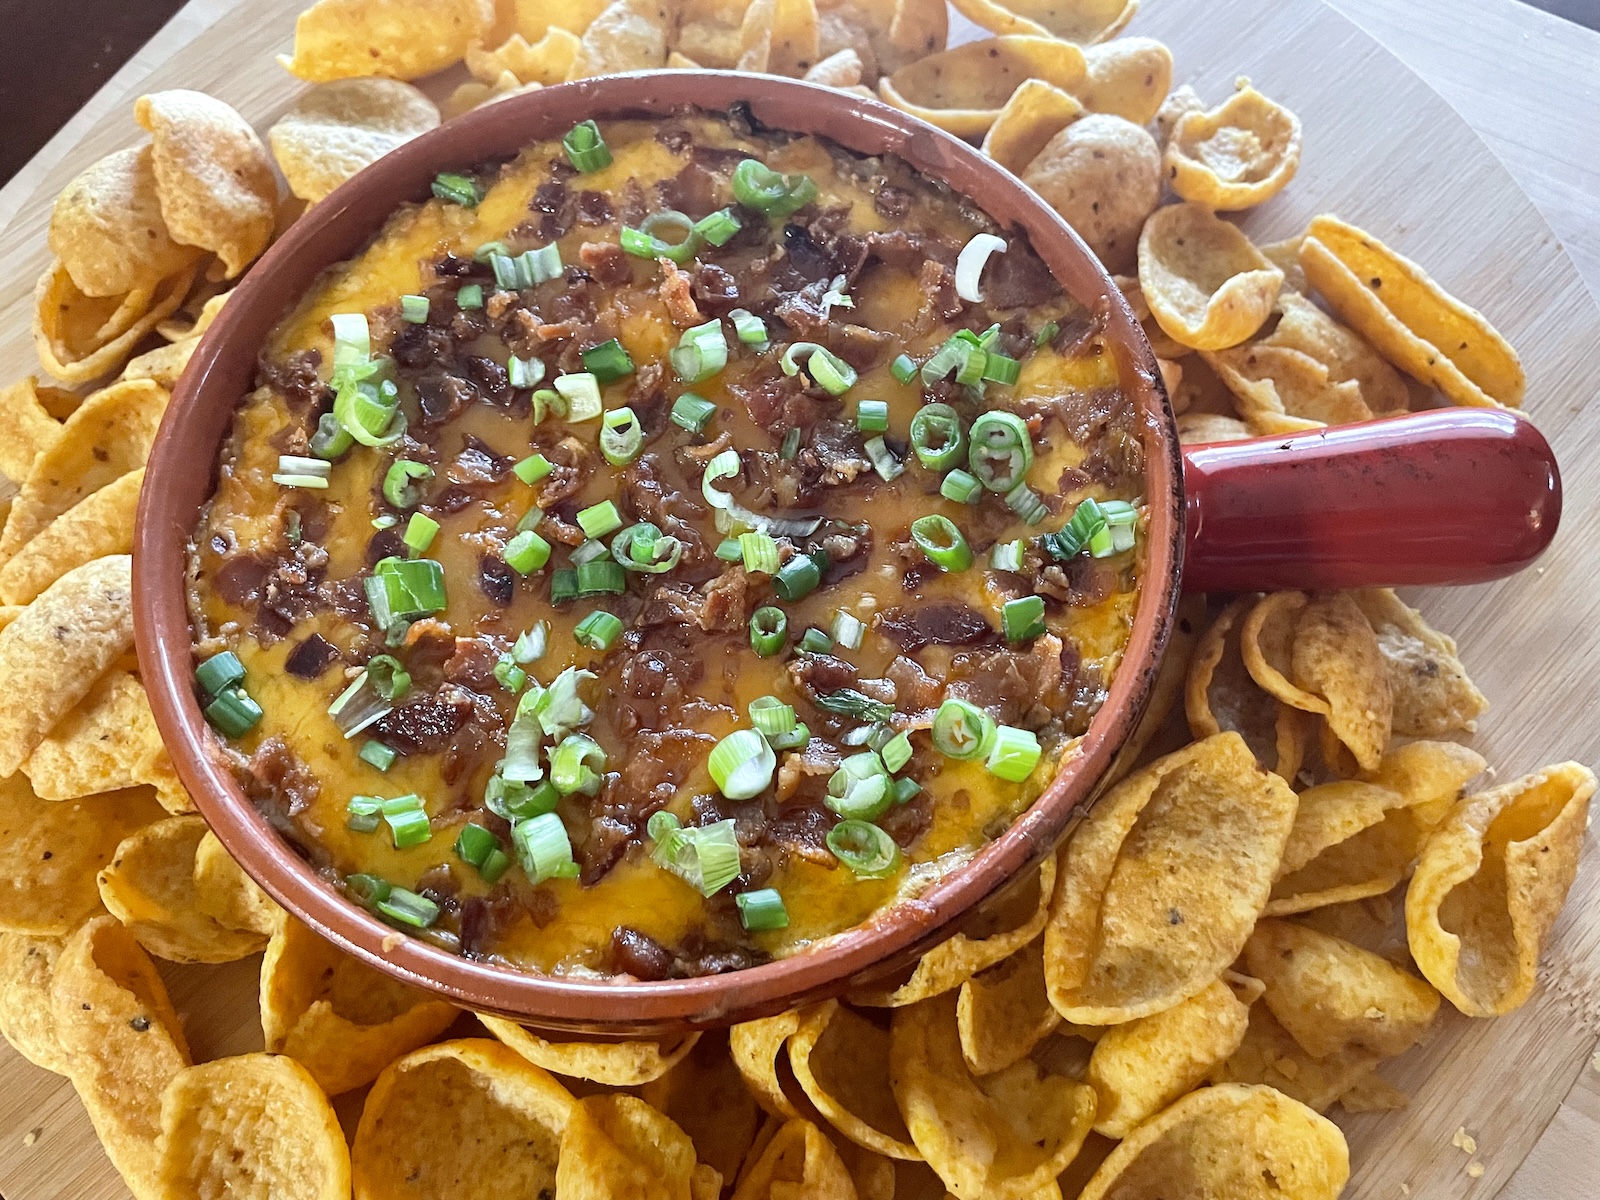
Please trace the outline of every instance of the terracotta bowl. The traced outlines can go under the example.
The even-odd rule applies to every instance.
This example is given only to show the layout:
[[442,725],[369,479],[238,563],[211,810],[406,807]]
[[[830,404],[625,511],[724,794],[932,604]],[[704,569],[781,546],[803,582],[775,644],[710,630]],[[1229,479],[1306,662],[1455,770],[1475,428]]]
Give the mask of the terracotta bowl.
[[[1138,721],[1174,617],[1186,538],[1184,471],[1172,415],[1148,343],[1119,291],[1074,231],[1014,177],[956,138],[879,103],[792,80],[722,72],[672,71],[616,76],[557,86],[481,108],[394,151],[314,207],[252,269],[204,338],[176,390],[150,459],[139,512],[134,561],[136,648],[154,713],[179,775],[226,848],[287,910],[344,949],[383,971],[463,1005],[558,1030],[606,1035],[659,1033],[751,1019],[892,977],[1054,850]],[[1143,415],[1149,524],[1143,588],[1123,666],[1075,754],[1037,801],[1005,834],[920,896],[792,957],[728,975],[649,983],[548,977],[464,959],[402,935],[341,895],[260,817],[233,777],[196,701],[185,589],[186,543],[214,486],[218,452],[271,329],[329,266],[358,253],[400,202],[424,198],[436,173],[511,155],[533,140],[559,138],[582,119],[663,116],[687,107],[723,111],[744,102],[757,120],[777,129],[825,136],[862,155],[894,154],[976,202],[1003,227],[1021,229],[1068,294],[1088,309],[1102,311],[1124,385]],[[1371,436],[1356,449],[1375,457],[1357,471],[1334,439],[1283,439],[1212,453],[1195,477],[1208,485],[1188,498],[1187,532],[1212,567],[1207,586],[1250,586],[1251,572],[1308,554],[1306,531],[1321,521],[1341,555],[1317,584],[1425,581],[1350,573],[1341,515],[1366,488],[1374,521],[1396,525],[1394,494],[1370,495],[1373,473],[1404,479],[1441,512],[1438,474],[1477,482],[1470,495],[1493,496],[1512,524],[1499,564],[1482,579],[1530,561],[1553,535],[1560,494],[1548,448],[1527,423],[1486,413],[1456,452],[1427,469],[1392,458],[1399,434]],[[1250,478],[1276,478],[1287,523],[1264,530],[1248,494]],[[1462,555],[1482,557],[1486,513],[1464,507]],[[1404,561],[1403,542],[1378,538],[1386,561]],[[1499,488],[1482,486],[1492,470],[1512,481]],[[1224,553],[1254,536],[1244,555]],[[1354,552],[1375,542],[1365,528]],[[1215,531],[1239,525],[1219,543]],[[1303,486],[1314,475],[1325,491]]]

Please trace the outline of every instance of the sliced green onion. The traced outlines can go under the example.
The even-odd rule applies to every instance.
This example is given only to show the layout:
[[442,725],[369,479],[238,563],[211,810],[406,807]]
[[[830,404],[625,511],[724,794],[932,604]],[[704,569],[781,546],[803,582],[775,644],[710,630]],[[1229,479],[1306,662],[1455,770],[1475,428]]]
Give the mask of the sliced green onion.
[[210,694],[214,696],[246,679],[246,671],[238,657],[231,651],[223,651],[209,658],[197,668],[195,674],[197,683]]
[[513,823],[555,811],[561,796],[547,779],[532,786],[524,782],[508,781],[498,774],[491,777],[485,789],[485,804],[489,811]]
[[453,847],[455,854],[465,862],[476,868],[481,868],[491,852],[500,846],[499,839],[489,830],[475,823],[469,823],[462,826]]
[[538,249],[528,251],[520,257],[529,263],[534,284],[539,284],[553,280],[562,275],[564,268],[559,247],[555,242]]
[[374,907],[379,914],[399,924],[414,928],[430,928],[437,920],[441,911],[438,904],[424,896],[398,886],[392,886],[384,899],[376,901]]
[[1039,349],[1053,341],[1060,331],[1060,325],[1055,321],[1048,321],[1040,328],[1035,337],[1034,342],[1035,349]]
[[574,567],[580,567],[585,563],[608,557],[608,548],[604,542],[596,539],[588,539],[570,553],[569,560]]
[[795,554],[784,564],[773,577],[772,584],[775,594],[784,601],[793,602],[801,599],[816,589],[821,583],[823,564],[818,562],[818,554]]
[[992,774],[1011,782],[1021,782],[1026,780],[1040,760],[1042,750],[1036,735],[1030,731],[1002,725],[998,729],[986,762],[986,769]]
[[611,545],[611,555],[625,570],[654,574],[667,572],[676,567],[683,553],[682,543],[677,538],[663,536],[656,526],[646,521],[624,529],[613,538]]
[[541,620],[528,630],[519,635],[513,647],[512,654],[514,661],[521,665],[527,665],[543,657],[546,652],[550,627],[549,622]]
[[669,359],[676,374],[686,383],[697,384],[714,376],[726,366],[728,358],[728,346],[719,320],[712,320],[686,330],[681,336],[678,345],[669,352]]
[[891,773],[898,772],[910,761],[913,755],[913,748],[907,731],[900,731],[881,748],[880,753],[885,766]]
[[889,417],[887,402],[879,400],[862,400],[857,402],[857,426],[860,431],[866,433],[882,433],[888,429]]
[[697,828],[684,829],[670,812],[660,811],[650,817],[646,830],[657,844],[651,856],[657,864],[671,871],[707,896],[713,895],[738,877],[741,867],[735,822],[728,819]]
[[285,487],[325,490],[330,486],[329,478],[330,462],[320,458],[306,458],[286,455],[279,458],[279,470],[271,476],[273,482]]
[[359,873],[346,876],[345,884],[357,900],[365,904],[374,904],[388,898],[392,890],[391,885],[381,877]]
[[580,870],[573,858],[571,842],[558,814],[549,812],[518,822],[512,830],[512,844],[514,853],[532,885],[536,886],[552,878],[576,878]]
[[605,770],[607,756],[598,743],[586,735],[573,733],[567,736],[550,752],[551,781],[559,794],[566,795],[577,794],[596,795],[602,783],[601,773]]
[[983,298],[980,286],[982,273],[990,257],[996,253],[1005,253],[1007,249],[1006,241],[991,233],[980,233],[973,236],[962,249],[958,257],[955,278],[956,291],[960,298],[970,303],[981,303]]
[[883,878],[895,873],[900,864],[900,851],[893,839],[882,829],[864,820],[846,819],[837,823],[826,836],[826,843],[829,849],[854,875],[864,878]]
[[503,877],[512,864],[510,856],[506,854],[503,848],[497,846],[491,849],[484,862],[478,869],[481,877],[486,883],[493,884]]
[[241,688],[234,687],[221,692],[204,708],[204,714],[208,721],[224,735],[230,737],[240,737],[256,725],[264,715],[258,704]]
[[321,414],[317,428],[310,439],[309,448],[314,456],[329,461],[337,459],[346,453],[354,444],[354,439],[342,426],[332,411]]
[[816,384],[833,396],[842,396],[859,378],[854,368],[820,344],[800,341],[789,346],[780,360],[781,369],[788,376],[796,376],[800,370],[799,359],[804,355],[807,373]]
[[728,317],[734,326],[738,339],[742,344],[758,348],[764,348],[770,339],[765,321],[743,308],[731,310]]
[[[552,388],[542,388],[535,391],[531,397],[532,419],[535,425],[542,423],[548,417],[567,419],[570,411],[569,401],[561,392]],[[595,404],[600,405],[598,384],[594,384]],[[585,373],[584,377],[592,381],[592,377]],[[591,416],[600,414],[596,411]]]
[[370,523],[373,528],[379,530],[390,529],[398,526],[398,519],[396,515],[392,513],[382,513],[377,517],[372,519]]
[[484,303],[482,285],[474,283],[461,286],[456,293],[456,303],[458,308],[462,310],[472,310],[481,309]]
[[768,737],[769,744],[776,750],[782,751],[798,749],[806,746],[810,739],[809,727],[803,723],[797,723],[794,728],[784,733],[773,735]]
[[541,453],[536,453],[515,464],[512,471],[521,481],[531,486],[546,478],[553,469],[553,464]]
[[580,510],[576,516],[577,522],[585,534],[591,538],[600,538],[622,527],[623,519],[614,501],[607,500]]
[[1002,411],[990,411],[982,414],[973,422],[970,431],[969,470],[990,491],[1006,493],[1023,481],[1033,461],[1034,455],[1031,437],[1025,424],[1014,414]]
[[886,722],[893,714],[893,707],[886,703],[874,700],[851,688],[842,688],[828,694],[818,694],[814,701],[818,707],[835,714],[872,722]]
[[909,384],[918,372],[918,364],[908,355],[902,353],[894,359],[890,366],[891,374],[896,381],[902,384]]
[[527,575],[544,567],[549,561],[552,551],[551,544],[533,530],[526,530],[516,534],[507,544],[503,553],[504,562],[520,575]]
[[775,696],[767,695],[758,698],[750,703],[748,711],[752,724],[758,732],[769,738],[780,736],[793,730],[798,725],[794,709]]
[[1008,642],[1015,643],[1031,640],[1047,632],[1044,619],[1045,605],[1042,597],[1034,595],[1006,601],[1002,609],[1002,625],[1004,636]]
[[519,694],[527,681],[527,672],[508,654],[500,656],[493,670],[496,681],[507,691],[514,695]]
[[970,354],[972,348],[952,337],[924,362],[920,369],[920,377],[924,386],[930,387],[948,377],[951,372],[963,366]]
[[[392,703],[382,698],[369,683],[370,674],[368,669],[363,669],[330,705],[327,711],[347,740],[392,712]],[[409,675],[402,670],[400,674],[405,685],[409,688]]]
[[751,647],[759,657],[772,657],[781,651],[785,645],[789,618],[783,610],[774,606],[765,606],[756,610],[750,618],[749,627]]
[[389,825],[395,849],[405,849],[431,841],[431,824],[420,797],[412,794],[384,801],[382,808],[383,819]]
[[750,932],[772,931],[786,928],[789,923],[789,916],[780,894],[771,887],[737,894],[735,900],[743,928]]
[[514,532],[522,532],[530,530],[536,530],[543,520],[544,511],[535,505],[529,508],[518,521]]
[[412,485],[412,480],[432,478],[434,471],[430,466],[407,459],[399,459],[391,465],[386,473],[382,490],[386,501],[398,509],[412,508],[420,499],[420,490]]
[[432,182],[431,191],[435,197],[467,207],[474,207],[482,200],[482,193],[475,181],[465,175],[447,172],[438,174]]
[[816,199],[819,189],[811,178],[802,174],[785,176],[772,170],[752,157],[740,163],[734,172],[732,182],[735,197],[740,204],[759,211],[774,220],[785,218]]
[[960,760],[974,760],[986,754],[994,742],[996,726],[994,720],[986,711],[964,700],[947,697],[936,712],[932,730],[932,739],[935,748],[948,757]]
[[886,482],[890,482],[905,472],[905,465],[889,448],[883,436],[879,435],[866,440],[865,449],[876,473]]
[[934,403],[923,406],[913,418],[910,428],[911,446],[920,463],[929,470],[944,471],[953,468],[965,458],[967,449],[967,436],[959,414],[952,406],[942,403]]
[[786,432],[780,447],[779,457],[784,461],[792,461],[797,457],[801,440],[801,430],[797,427],[791,427]]
[[563,139],[563,146],[573,167],[581,173],[593,173],[612,164],[613,157],[594,120],[587,120],[575,126]]
[[1039,540],[1043,550],[1055,560],[1063,562],[1069,561],[1089,545],[1091,539],[1107,528],[1107,521],[1103,511],[1095,500],[1089,498],[1080,503],[1066,526],[1053,533],[1042,535]]
[[1108,525],[1102,525],[1089,538],[1087,546],[1092,557],[1097,558],[1109,557],[1116,552],[1112,532]]
[[671,420],[682,428],[694,434],[700,434],[718,411],[717,405],[691,392],[685,392],[676,399],[671,410]]
[[574,629],[574,638],[581,645],[604,653],[611,647],[624,630],[623,622],[611,613],[597,610],[581,621]]
[[714,554],[719,560],[729,562],[741,562],[743,555],[742,549],[736,537],[724,538],[715,549]]
[[715,247],[722,247],[742,229],[742,223],[730,207],[710,214],[693,225],[692,232],[702,241]]
[[984,489],[977,479],[964,470],[957,468],[949,472],[941,483],[940,492],[942,496],[957,503],[970,504],[977,503],[983,494]]
[[507,362],[508,383],[512,388],[533,389],[543,380],[546,370],[543,361],[537,358],[523,358],[512,355]]
[[709,773],[723,795],[731,800],[749,800],[758,795],[770,785],[776,765],[776,759],[772,749],[760,733],[752,729],[739,729],[720,740],[711,752],[708,763]]
[[608,559],[584,563],[578,567],[576,577],[576,597],[581,598],[604,594],[624,594],[627,588],[625,572],[619,564]]
[[418,512],[411,515],[402,539],[412,555],[420,555],[427,551],[440,528],[438,522],[423,513]]
[[610,465],[618,467],[628,465],[642,450],[644,430],[632,407],[623,407],[605,412],[599,436],[599,445],[602,455]]
[[778,545],[770,534],[758,531],[744,533],[738,537],[744,568],[750,572],[757,572],[770,575],[776,574],[779,568]]
[[328,317],[334,340],[334,370],[366,367],[371,357],[370,326],[364,313],[339,313]]
[[901,777],[894,780],[892,788],[894,805],[903,805],[913,798],[922,790],[920,785],[915,780],[908,777]]
[[355,441],[372,448],[386,447],[398,441],[404,429],[404,415],[398,411],[398,393],[387,380],[381,388],[364,379],[344,381],[337,388],[332,413],[339,424]]
[[802,652],[816,654],[829,654],[835,645],[830,634],[820,629],[813,627],[807,629],[800,640],[799,648]]
[[1037,525],[1049,515],[1049,511],[1043,500],[1024,480],[1005,493],[1004,503],[1028,525]]
[[831,626],[831,634],[835,643],[847,649],[859,649],[864,639],[865,624],[851,613],[841,610],[836,613]]
[[987,382],[993,382],[1006,386],[1015,385],[1020,375],[1020,363],[1016,360],[992,351],[985,356],[981,379]]
[[613,338],[582,352],[583,365],[599,384],[608,384],[633,373],[635,369],[633,361],[617,339]]
[[825,805],[844,818],[872,821],[886,811],[892,802],[889,773],[877,753],[869,750],[847,758],[830,778]]
[[367,795],[355,795],[347,803],[347,813],[346,828],[358,833],[374,833],[383,822],[383,800],[379,797]]
[[422,324],[428,320],[430,308],[429,298],[424,295],[407,294],[402,296],[400,301],[401,317],[404,322]]
[[577,597],[578,593],[577,576],[576,570],[565,568],[554,570],[550,578],[550,604],[559,606]]
[[910,528],[912,539],[931,562],[945,572],[954,573],[967,570],[973,563],[972,551],[958,527],[948,518],[940,514],[932,514],[920,518],[913,522]]
[[372,658],[366,665],[366,682],[378,696],[391,703],[398,700],[408,693],[412,682],[411,677],[399,660],[390,655],[380,654]]
[[553,382],[554,389],[567,403],[567,420],[578,423],[599,417],[603,411],[603,403],[599,389],[599,380],[592,372],[584,372],[559,376]]
[[391,557],[379,561],[365,584],[366,595],[376,622],[387,634],[399,623],[405,623],[443,610],[447,605],[443,568],[437,561],[422,558],[404,559]]

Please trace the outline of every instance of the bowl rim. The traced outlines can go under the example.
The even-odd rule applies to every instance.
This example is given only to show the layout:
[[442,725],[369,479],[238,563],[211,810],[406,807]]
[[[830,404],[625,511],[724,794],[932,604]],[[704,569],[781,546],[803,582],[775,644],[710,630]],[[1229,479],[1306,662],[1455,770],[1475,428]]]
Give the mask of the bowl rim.
[[[133,557],[136,649],[153,713],[178,775],[228,852],[288,911],[345,951],[395,977],[469,1008],[567,1032],[633,1037],[747,1021],[890,977],[952,932],[965,915],[1054,852],[1142,715],[1176,611],[1184,547],[1183,470],[1174,420],[1150,345],[1119,289],[1073,229],[1015,176],[946,132],[880,102],[802,81],[724,71],[631,72],[557,85],[481,107],[401,146],[347,182],[294,223],[242,279],[197,348],[174,392],[150,457],[138,510]],[[1123,383],[1143,416],[1149,539],[1134,624],[1108,699],[1041,795],[1003,834],[913,898],[880,910],[865,922],[782,959],[727,974],[654,982],[587,976],[553,976],[461,957],[398,931],[344,897],[274,830],[245,795],[195,700],[187,589],[187,543],[215,483],[217,457],[236,408],[250,390],[258,347],[326,267],[360,252],[401,202],[425,196],[435,173],[511,155],[536,140],[557,139],[581,119],[662,118],[691,107],[716,116],[737,104],[771,129],[824,136],[862,155],[892,153],[966,197],[1004,228],[1021,228],[1063,289],[1088,308],[1101,311]]]

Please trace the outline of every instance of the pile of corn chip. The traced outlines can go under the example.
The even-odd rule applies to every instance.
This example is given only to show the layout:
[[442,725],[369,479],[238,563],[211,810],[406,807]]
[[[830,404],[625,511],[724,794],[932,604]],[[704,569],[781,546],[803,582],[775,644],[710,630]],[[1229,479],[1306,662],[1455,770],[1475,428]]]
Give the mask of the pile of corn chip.
[[[443,103],[449,115],[545,84],[636,68],[705,66],[784,74],[881,98],[975,142],[1057,208],[1112,270],[1155,345],[1187,441],[1275,434],[1405,410],[1437,390],[1455,404],[1518,405],[1525,383],[1515,352],[1486,321],[1369,233],[1324,215],[1293,241],[1259,248],[1225,217],[1277,195],[1300,163],[1300,121],[1245,82],[1213,108],[1173,79],[1167,46],[1121,33],[1139,0],[955,0],[995,37],[947,50],[947,9],[928,0],[319,0],[299,18],[286,68],[312,84],[261,139],[236,111],[198,92],[158,92],[135,107],[151,141],[94,163],[57,200],[35,322],[43,372],[86,395],[26,379],[0,391],[0,847],[0,1033],[32,1063],[70,1078],[114,1164],[138,1200],[228,1195],[317,1200],[522,1196],[861,1200],[1218,1197],[1247,1200],[1334,1200],[1350,1174],[1344,1137],[1322,1114],[1403,1106],[1377,1068],[1427,1038],[1443,1005],[1480,1018],[1509,1012],[1530,998],[1540,954],[1572,882],[1596,778],[1572,762],[1489,788],[1485,761],[1461,741],[1487,706],[1446,637],[1388,590],[1188,599],[1147,715],[1092,810],[1058,853],[887,987],[702,1036],[603,1044],[549,1037],[492,1016],[473,1018],[348,958],[277,908],[207,832],[162,748],[132,653],[129,554],[145,459],[171,390],[234,280],[293,217],[390,149],[438,125],[441,108],[409,81],[454,68],[471,74]],[[261,954],[262,1053],[194,1064],[156,962],[223,963]],[[328,1099],[368,1088],[350,1141]],[[273,160],[294,197],[281,202]]]

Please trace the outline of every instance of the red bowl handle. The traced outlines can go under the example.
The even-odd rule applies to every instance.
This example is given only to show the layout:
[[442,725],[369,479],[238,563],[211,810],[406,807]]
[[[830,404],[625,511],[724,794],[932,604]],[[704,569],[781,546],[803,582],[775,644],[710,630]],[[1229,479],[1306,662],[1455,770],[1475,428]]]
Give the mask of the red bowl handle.
[[1459,408],[1429,411],[1282,436],[1184,447],[1187,544],[1183,584],[1188,591],[1308,590],[1380,586],[1468,584],[1497,579],[1529,566],[1553,539],[1561,514],[1561,478],[1549,444],[1529,420],[1506,410]]

